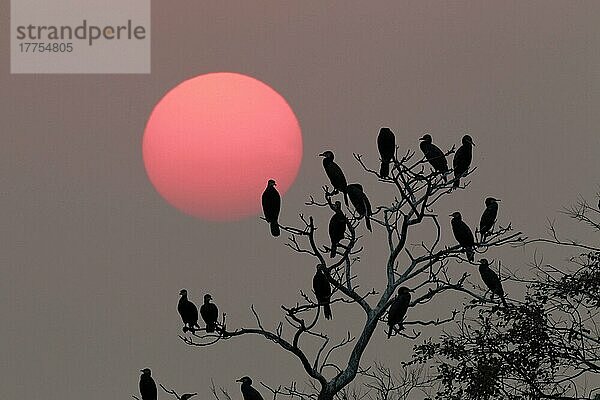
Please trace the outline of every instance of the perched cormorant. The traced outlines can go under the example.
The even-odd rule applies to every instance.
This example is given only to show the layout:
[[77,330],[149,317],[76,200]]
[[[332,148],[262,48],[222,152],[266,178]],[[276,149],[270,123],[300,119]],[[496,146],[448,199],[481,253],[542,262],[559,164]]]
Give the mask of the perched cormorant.
[[347,181],[344,174],[342,170],[339,166],[334,160],[334,153],[331,151],[326,151],[318,155],[324,157],[323,162],[323,166],[326,173],[334,189],[343,193],[344,197],[345,204],[348,205],[348,199],[346,191],[347,189]]
[[492,197],[488,197],[485,201],[486,208],[483,213],[480,220],[480,232],[483,241],[494,225],[496,221],[498,210],[498,202],[499,200]]
[[241,388],[242,395],[244,400],[264,400],[261,394],[257,390],[252,387],[252,379],[246,376],[235,381],[242,383]]
[[471,163],[472,159],[472,148],[474,145],[472,138],[468,135],[464,135],[462,139],[462,144],[456,152],[453,160],[453,164],[455,180],[453,186],[454,188],[458,188],[460,183],[460,179],[463,175],[467,173]]
[[460,212],[455,212],[449,216],[453,216],[451,222],[453,233],[455,237],[458,242],[464,249],[466,253],[467,257],[469,261],[474,261],[474,238],[473,234],[471,230],[468,226],[462,219]]
[[341,203],[337,200],[334,205],[334,213],[329,222],[329,235],[331,242],[331,248],[330,257],[333,258],[335,257],[337,250],[337,246],[344,236],[346,230],[347,220],[341,209]]
[[389,174],[389,163],[393,160],[395,153],[395,135],[388,127],[384,127],[380,129],[377,139],[378,150],[381,158],[380,177],[387,177]]
[[324,315],[327,320],[332,319],[332,314],[330,306],[330,303],[332,291],[330,283],[327,278],[325,274],[320,267],[317,267],[316,273],[313,278],[313,289],[315,293],[319,305],[323,307]]
[[218,315],[218,309],[216,305],[209,302],[212,300],[212,296],[209,294],[205,294],[204,298],[204,302],[200,309],[200,313],[206,325],[206,332],[210,333],[215,331],[217,325]]
[[441,149],[432,143],[432,138],[430,134],[426,134],[418,140],[422,141],[420,142],[420,148],[426,158],[436,172],[441,173],[445,182],[447,181],[448,165],[447,160],[444,154]]
[[350,200],[354,207],[356,211],[361,217],[365,217],[367,229],[372,232],[371,222],[370,224],[370,218],[369,218],[372,213],[371,205],[366,195],[363,190],[362,185],[356,183],[347,185],[347,190]]
[[141,370],[142,374],[140,378],[139,387],[140,392],[142,400],[157,400],[157,387],[155,382],[151,376],[151,371],[148,367]]
[[410,289],[403,286],[398,289],[398,293],[396,297],[390,306],[388,313],[388,324],[389,328],[388,335],[388,340],[391,336],[393,330],[394,331],[395,326],[399,325],[397,331],[403,330],[403,321],[408,309],[411,300]]
[[182,289],[179,294],[181,296],[178,303],[177,309],[181,317],[184,324],[183,331],[185,332],[189,330],[193,331],[200,328],[198,324],[198,310],[195,304],[188,300],[187,295],[187,289]]
[[485,284],[492,293],[500,297],[502,301],[504,306],[507,306],[507,303],[505,299],[504,292],[501,281],[496,273],[489,267],[489,263],[487,259],[480,259],[479,271],[482,279]]
[[276,182],[272,179],[270,179],[266,188],[262,196],[262,205],[265,218],[267,222],[269,222],[272,235],[276,237],[280,235],[280,230],[278,222],[278,218],[281,206],[281,199],[280,195],[276,189]]

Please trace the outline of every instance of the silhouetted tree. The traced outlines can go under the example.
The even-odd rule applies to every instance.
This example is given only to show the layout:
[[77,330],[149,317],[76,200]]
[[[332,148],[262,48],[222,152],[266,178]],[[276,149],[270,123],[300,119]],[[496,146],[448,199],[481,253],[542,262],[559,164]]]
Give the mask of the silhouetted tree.
[[[380,175],[378,160],[377,171],[368,166],[359,153],[353,155],[366,174],[382,185],[392,188],[395,193],[385,202],[377,202],[373,208],[359,184],[345,187],[353,205],[345,210],[347,224],[343,238],[336,245],[335,256],[331,258],[330,238],[317,236],[317,226],[324,226],[327,233],[327,219],[317,224],[314,217],[300,214],[300,226],[279,225],[280,230],[290,235],[286,245],[294,251],[309,258],[306,264],[307,283],[315,272],[315,264],[332,287],[329,304],[348,303],[364,316],[364,323],[359,330],[337,340],[316,328],[322,303],[312,294],[300,291],[301,300],[292,306],[282,306],[284,320],[273,330],[266,328],[254,306],[250,308],[256,322],[256,326],[231,328],[225,324],[225,315],[213,333],[201,329],[179,337],[189,346],[202,347],[248,335],[258,336],[274,343],[297,359],[310,379],[311,386],[305,389],[293,384],[275,389],[260,383],[272,393],[274,398],[279,395],[324,400],[347,398],[352,383],[359,375],[368,381],[370,369],[362,365],[362,358],[377,328],[388,334],[387,312],[400,286],[408,288],[412,294],[400,321],[405,330],[393,330],[389,335],[412,340],[420,336],[422,327],[442,324],[453,321],[458,312],[449,310],[447,315],[425,320],[419,317],[418,308],[449,292],[459,292],[485,301],[484,291],[474,291],[464,285],[470,273],[448,273],[452,262],[462,264],[470,272],[476,272],[476,268],[464,257],[463,246],[455,245],[451,237],[442,237],[442,225],[451,226],[447,216],[439,217],[435,210],[439,202],[453,193],[454,181],[446,182],[444,174],[430,168],[431,161],[409,149],[403,156],[393,155],[388,177]],[[381,266],[369,263],[368,275],[381,274],[381,286],[367,291],[360,287],[361,236],[359,223],[362,218],[384,232],[387,251]],[[520,232],[515,232],[510,225],[504,226],[497,225],[483,243],[472,241],[469,251],[485,253],[489,248],[519,243],[524,240]],[[311,196],[305,205],[337,211],[336,197],[343,188],[323,186],[322,200]],[[421,244],[408,248],[408,239],[417,229],[428,230],[427,238],[417,237]],[[225,390],[212,388],[215,398],[230,397]],[[460,178],[467,178],[476,168],[461,172]],[[322,156],[332,161],[331,153],[325,152]],[[345,363],[336,363],[332,360],[344,357]],[[444,158],[454,153],[453,148],[443,154]],[[343,318],[328,323],[344,324]],[[373,153],[378,151],[374,144]]]
[[[437,385],[436,399],[532,399],[596,399],[600,394],[598,379],[600,370],[600,247],[560,238],[555,225],[550,224],[550,238],[531,240],[524,244],[545,243],[550,245],[578,249],[581,253],[571,258],[569,264],[558,267],[535,260],[532,264],[533,276],[520,277],[505,270],[503,279],[510,281],[513,287],[522,287],[524,292],[523,300],[512,300],[508,306],[499,306],[484,299],[474,299],[461,313],[460,323],[454,329],[444,332],[439,340],[429,340],[415,348],[416,352],[411,364],[426,365],[433,362],[438,372],[431,377]],[[591,227],[598,238],[600,233],[600,211],[580,199],[576,206],[566,209],[565,213],[576,220]]]

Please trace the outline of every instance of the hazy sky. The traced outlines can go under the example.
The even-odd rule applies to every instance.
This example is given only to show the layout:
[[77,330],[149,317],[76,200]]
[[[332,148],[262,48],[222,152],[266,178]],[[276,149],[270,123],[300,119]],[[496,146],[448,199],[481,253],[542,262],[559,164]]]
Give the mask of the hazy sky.
[[[212,71],[232,71],[251,75],[269,84],[288,100],[302,126],[305,152],[297,182],[284,199],[282,221],[293,223],[309,193],[316,193],[326,181],[317,153],[332,148],[351,181],[361,181],[376,205],[390,201],[371,178],[364,177],[350,154],[361,151],[372,164],[376,161],[375,137],[380,126],[391,126],[401,149],[418,147],[418,138],[427,130],[438,144],[449,148],[467,130],[476,142],[474,161],[479,167],[470,187],[442,205],[439,214],[459,208],[472,226],[478,221],[486,194],[502,198],[500,221],[511,221],[532,237],[543,234],[546,221],[581,194],[591,198],[598,189],[600,135],[600,2],[591,1],[454,1],[370,2],[358,1],[232,2],[222,1],[152,2],[152,75],[9,75],[9,0],[0,1],[0,60],[1,203],[0,336],[0,399],[126,399],[136,392],[140,368],[151,367],[157,380],[183,391],[198,391],[207,399],[210,378],[240,397],[235,379],[247,374],[273,385],[304,379],[296,360],[259,338],[246,338],[196,350],[178,341],[181,325],[176,309],[179,289],[186,287],[196,304],[208,290],[233,327],[249,323],[252,302],[262,313],[269,328],[277,325],[280,304],[295,304],[299,289],[310,290],[314,261],[289,252],[282,237],[274,241],[258,218],[227,224],[209,223],[187,217],[162,201],[145,176],[141,152],[143,129],[151,109],[167,90],[187,78]],[[359,268],[370,282],[383,282],[383,258],[380,254],[382,231],[365,237],[366,250]],[[403,339],[384,342],[382,325],[367,352],[366,359],[405,357],[413,343]],[[323,327],[335,326],[339,334],[363,321],[348,306],[334,308],[334,320]],[[523,269],[530,256],[519,251],[506,254],[496,251],[490,255]],[[443,230],[445,243],[452,244],[448,223]],[[317,214],[325,222],[328,214]]]

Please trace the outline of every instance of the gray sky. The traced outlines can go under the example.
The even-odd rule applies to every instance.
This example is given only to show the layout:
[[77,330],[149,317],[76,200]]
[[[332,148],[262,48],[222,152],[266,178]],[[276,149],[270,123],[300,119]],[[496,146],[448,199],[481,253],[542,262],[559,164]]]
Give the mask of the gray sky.
[[[185,391],[199,391],[206,398],[211,377],[239,397],[234,379],[247,374],[274,385],[304,379],[295,360],[259,338],[246,338],[203,349],[189,349],[178,340],[181,324],[175,308],[180,288],[186,287],[198,305],[204,291],[210,291],[232,327],[250,322],[249,304],[254,303],[268,326],[276,326],[280,304],[294,304],[299,289],[310,290],[314,261],[289,253],[282,238],[273,241],[258,217],[234,223],[208,223],[188,217],[163,202],[146,178],[141,153],[142,133],[151,109],[166,91],[184,79],[208,72],[233,71],[251,75],[269,84],[286,98],[301,123],[304,139],[304,159],[297,181],[284,199],[282,221],[293,222],[304,201],[326,181],[317,153],[332,148],[350,180],[361,181],[375,204],[389,201],[373,180],[362,175],[350,153],[360,151],[374,164],[376,157],[375,137],[380,125],[393,128],[401,149],[417,148],[419,135],[428,130],[439,145],[450,147],[467,130],[476,142],[474,162],[479,168],[468,191],[458,193],[440,207],[440,214],[460,208],[467,222],[476,225],[487,194],[502,198],[500,222],[511,221],[531,236],[543,235],[546,220],[581,194],[590,198],[598,190],[600,99],[600,3],[591,1],[415,2],[244,2],[152,2],[152,75],[9,75],[9,0],[1,0],[0,60],[1,197],[0,352],[1,399],[125,399],[137,391],[139,368],[151,367],[157,380]],[[382,231],[365,238],[366,252],[358,271],[368,271],[367,281],[383,282]],[[401,338],[384,344],[382,326],[367,352],[367,359],[405,357],[412,343]],[[334,309],[333,331],[341,333],[363,321],[347,306]],[[530,257],[521,250],[490,255],[522,269]],[[449,227],[444,226],[444,242],[452,244]]]

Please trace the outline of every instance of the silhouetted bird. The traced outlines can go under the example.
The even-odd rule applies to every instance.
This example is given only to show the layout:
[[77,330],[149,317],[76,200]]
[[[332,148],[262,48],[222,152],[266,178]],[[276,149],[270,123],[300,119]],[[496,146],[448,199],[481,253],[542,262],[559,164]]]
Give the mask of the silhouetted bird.
[[217,325],[218,315],[218,309],[216,305],[209,302],[212,300],[212,296],[209,294],[205,294],[204,298],[204,302],[200,309],[200,313],[206,325],[206,332],[209,333],[214,332]]
[[344,174],[342,170],[339,166],[334,160],[334,155],[332,151],[326,151],[318,155],[324,157],[323,162],[323,166],[326,173],[334,189],[343,193],[344,197],[345,204],[348,205],[348,200],[346,191],[347,189],[347,181]]
[[337,251],[337,247],[339,243],[343,238],[346,230],[347,220],[341,209],[341,203],[337,200],[334,205],[334,209],[335,213],[331,218],[329,224],[329,235],[331,242],[331,248],[330,257],[333,258],[335,257]]
[[388,335],[388,339],[390,338],[393,330],[395,330],[395,326],[399,325],[397,331],[404,329],[403,325],[403,321],[408,309],[410,302],[411,298],[410,291],[407,287],[400,287],[397,295],[390,306],[388,313],[388,324],[389,328]]
[[264,400],[261,394],[257,390],[252,387],[252,379],[246,376],[235,381],[242,383],[241,388],[242,395],[244,400]]
[[498,210],[498,202],[499,200],[492,197],[488,197],[485,201],[486,208],[483,213],[480,220],[480,232],[483,240],[491,230],[494,225],[496,221]]
[[432,138],[430,134],[425,134],[420,140],[420,148],[426,158],[436,172],[441,173],[445,182],[447,181],[448,165],[447,160],[443,152],[437,146],[432,143]]
[[187,289],[182,289],[179,294],[181,296],[178,303],[177,309],[181,317],[184,324],[183,331],[191,330],[192,331],[200,328],[198,324],[198,310],[195,304],[188,300],[187,295]]
[[462,144],[456,152],[453,160],[453,164],[455,180],[453,186],[454,188],[458,188],[460,183],[460,178],[468,172],[472,159],[472,148],[474,145],[472,138],[468,135],[464,135],[462,139]]
[[381,158],[380,177],[387,177],[389,174],[389,163],[393,160],[395,153],[395,135],[388,127],[384,127],[380,129],[377,139],[378,150]]
[[157,387],[155,382],[151,376],[151,369],[145,368],[141,370],[142,374],[140,378],[139,387],[140,393],[143,400],[157,400]]
[[332,291],[330,283],[327,278],[325,274],[320,267],[317,267],[316,273],[313,278],[313,289],[317,298],[319,305],[323,307],[324,315],[326,319],[332,319],[332,311],[331,313],[330,303]]
[[453,233],[458,243],[462,246],[466,253],[467,257],[469,261],[474,261],[474,238],[473,234],[471,230],[468,226],[462,219],[460,212],[455,212],[449,216],[453,216],[451,222]]
[[180,400],[188,400],[192,397],[198,394],[196,393],[187,393],[185,394],[184,394],[180,396]]
[[504,305],[507,306],[507,301],[506,303],[504,292],[501,281],[497,274],[489,267],[489,263],[487,259],[480,259],[479,271],[482,279],[485,284],[492,293],[500,297]]
[[362,185],[354,183],[356,184],[349,184],[347,187],[348,196],[356,211],[361,217],[365,217],[367,229],[372,232],[371,222],[370,224],[370,218],[369,218],[372,213],[371,205],[366,195],[363,190]]
[[280,212],[281,204],[281,198],[278,192],[275,187],[276,183],[274,180],[270,179],[266,188],[262,196],[262,204],[264,215],[266,220],[270,225],[271,234],[276,237],[280,235],[280,230],[278,222],[278,217]]

